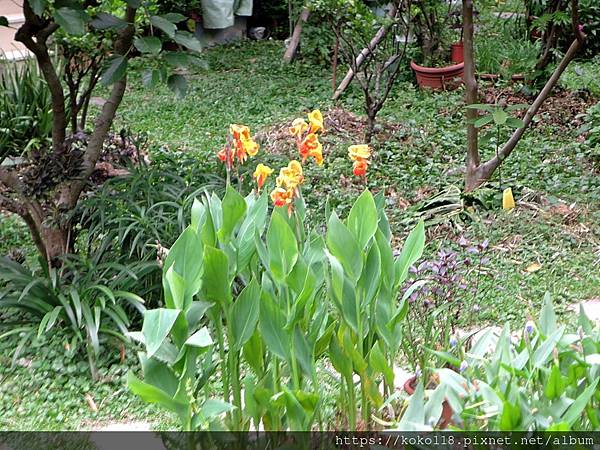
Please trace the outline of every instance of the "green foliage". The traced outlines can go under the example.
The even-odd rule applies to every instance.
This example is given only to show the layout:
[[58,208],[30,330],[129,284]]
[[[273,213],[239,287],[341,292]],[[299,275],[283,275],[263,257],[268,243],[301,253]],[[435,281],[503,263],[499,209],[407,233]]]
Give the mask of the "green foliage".
[[59,329],[67,333],[70,351],[76,354],[82,345],[88,356],[92,376],[97,377],[95,361],[101,350],[101,346],[113,340],[127,342],[126,334],[130,325],[131,308],[141,312],[145,310],[142,299],[128,290],[135,290],[135,282],[152,268],[148,264],[139,263],[126,267],[116,263],[98,263],[94,261],[87,261],[74,255],[68,256],[61,269],[42,267],[41,273],[31,272],[21,265],[7,258],[0,259],[0,281],[3,287],[0,299],[0,310],[5,314],[11,311],[19,311],[21,318],[18,325],[3,323],[4,329],[0,337],[4,339],[12,335],[19,335],[19,343],[13,350],[13,363],[18,358],[24,346],[30,341]]
[[[600,341],[600,330],[580,310],[577,333],[570,333],[565,326],[557,323],[550,297],[546,295],[537,323],[530,322],[516,335],[507,324],[498,335],[493,328],[480,332],[468,348],[459,346],[451,350],[455,355],[446,359],[452,365],[455,357],[462,359],[460,374],[444,368],[437,370],[440,382],[434,392],[444,390],[446,398],[454,410],[454,424],[458,429],[471,430],[523,431],[530,430],[548,431],[552,430],[573,431],[597,429],[600,423],[598,399],[600,391],[598,380]],[[463,342],[467,346],[468,335]]]
[[29,60],[24,62],[3,62],[0,71],[0,163],[7,157],[18,157],[31,150],[36,150],[46,145],[50,139],[52,127],[52,108],[50,96],[46,83],[36,65]]
[[[363,420],[370,422],[371,407],[382,404],[378,376],[385,380],[387,391],[393,389],[394,378],[392,369],[401,336],[399,327],[406,311],[406,305],[396,306],[397,294],[410,266],[420,257],[424,244],[424,229],[422,224],[410,235],[400,255],[394,259],[387,219],[381,207],[381,196],[376,201],[367,190],[356,201],[345,223],[332,214],[325,239],[305,228],[303,200],[298,200],[291,215],[283,208],[275,208],[268,220],[267,195],[250,194],[244,199],[229,185],[222,201],[214,195],[196,201],[193,206],[191,223],[171,248],[163,269],[166,308],[146,312],[142,334],[147,358],[159,358],[170,344],[176,346],[167,353],[183,356],[180,344],[188,341],[180,320],[201,317],[188,310],[201,303],[216,331],[219,369],[223,383],[223,400],[233,405],[226,422],[229,428],[239,430],[262,422],[266,430],[308,430],[320,419],[319,408],[323,401],[323,392],[317,377],[317,364],[321,358],[329,359],[345,381],[338,389],[341,405],[350,412],[349,427],[356,428],[353,373],[359,374],[361,382]],[[146,400],[160,403],[179,414],[185,427],[197,428],[186,400],[166,391],[143,391],[136,379],[131,388]],[[244,362],[252,370],[242,375],[239,369]],[[177,360],[165,361],[177,374]],[[245,398],[242,402],[242,385],[245,389]]]

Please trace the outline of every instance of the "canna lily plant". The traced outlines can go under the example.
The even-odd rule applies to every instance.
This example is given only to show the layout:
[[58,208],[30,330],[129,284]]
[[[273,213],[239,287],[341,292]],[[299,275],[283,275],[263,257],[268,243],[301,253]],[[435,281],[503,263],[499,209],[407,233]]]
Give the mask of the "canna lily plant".
[[[318,110],[293,123],[290,132],[296,139],[301,161],[293,160],[280,170],[270,195],[263,189],[274,170],[259,163],[253,175],[258,188],[244,197],[228,182],[224,198],[208,194],[193,203],[190,224],[166,256],[163,279],[166,308],[148,311],[141,334],[135,334],[146,347],[143,381],[130,374],[130,388],[147,401],[160,403],[180,416],[185,429],[205,428],[224,415],[224,424],[231,430],[263,429],[267,431],[324,429],[322,407],[324,397],[317,367],[322,360],[334,367],[341,376],[338,397],[349,417],[348,428],[357,429],[356,411],[360,408],[365,428],[370,426],[373,408],[381,406],[382,396],[394,390],[393,367],[402,336],[400,324],[406,314],[407,303],[398,303],[399,290],[411,265],[422,255],[425,228],[421,222],[411,233],[400,256],[394,259],[389,224],[383,209],[383,195],[374,197],[367,190],[358,198],[345,222],[332,212],[324,235],[308,228],[304,221],[306,209],[300,190],[304,180],[303,164],[309,157],[322,164],[321,146],[316,136],[323,131],[323,117]],[[219,157],[230,171],[258,151],[247,127],[232,125],[230,141]],[[204,398],[201,390],[211,375],[222,388],[220,399]],[[155,366],[168,375],[169,385],[163,385]],[[359,376],[360,401],[356,398],[355,374]],[[360,154],[363,162],[369,160],[364,148]],[[269,209],[269,196],[274,208]]]

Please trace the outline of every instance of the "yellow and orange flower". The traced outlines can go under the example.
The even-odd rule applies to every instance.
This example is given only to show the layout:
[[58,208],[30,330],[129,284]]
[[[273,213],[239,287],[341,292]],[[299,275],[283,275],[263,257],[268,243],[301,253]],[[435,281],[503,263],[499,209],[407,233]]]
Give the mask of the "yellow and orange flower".
[[230,124],[230,130],[231,138],[225,148],[216,154],[220,160],[226,164],[228,169],[231,169],[236,159],[243,165],[248,158],[248,156],[253,157],[258,153],[259,145],[250,137],[250,129],[244,125]]
[[322,146],[318,139],[317,135],[313,133],[309,133],[298,145],[299,152],[302,159],[303,164],[309,156],[312,156],[311,151],[314,155],[315,152],[322,154]]
[[371,150],[369,146],[365,144],[358,145],[353,145],[348,147],[348,154],[351,160],[355,161],[362,160],[368,160],[371,155]]
[[309,127],[305,120],[300,118],[293,120],[292,125],[289,129],[290,133],[294,136],[300,137]]
[[283,188],[287,190],[295,190],[299,185],[303,183],[304,179],[302,167],[300,163],[295,160],[289,162],[288,166],[281,169],[279,175],[276,180],[277,186]]
[[250,128],[244,125],[232,124],[230,126],[230,132],[234,139],[235,140],[250,139]]
[[288,206],[291,211],[291,206],[294,196],[294,190],[286,189],[278,187],[272,191],[270,195],[273,202],[276,207]]
[[353,171],[354,175],[359,176],[366,176],[367,169],[370,162],[369,160],[371,156],[371,150],[369,146],[365,144],[361,144],[359,145],[353,145],[348,148],[348,153],[349,157],[353,162]]
[[322,113],[317,109],[308,114],[308,118],[310,123],[310,133],[316,133],[320,131],[323,132],[324,130],[324,123]]
[[258,193],[260,190],[263,186],[268,176],[273,173],[273,169],[261,163],[257,165],[257,166],[253,176],[256,180],[258,188]]

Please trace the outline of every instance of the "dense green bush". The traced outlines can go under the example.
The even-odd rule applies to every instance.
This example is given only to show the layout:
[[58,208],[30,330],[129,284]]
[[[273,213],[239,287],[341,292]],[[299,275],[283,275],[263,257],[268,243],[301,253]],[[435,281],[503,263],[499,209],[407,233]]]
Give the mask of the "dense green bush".
[[122,342],[127,341],[126,334],[131,323],[132,311],[144,312],[143,299],[130,291],[136,291],[137,281],[153,268],[147,263],[137,263],[127,267],[116,263],[102,263],[69,254],[60,270],[42,265],[38,271],[32,272],[20,264],[7,258],[0,259],[0,313],[15,320],[3,320],[0,340],[12,335],[19,335],[20,341],[13,353],[13,362],[17,359],[23,346],[29,341],[60,328],[67,332],[69,351],[76,353],[87,354],[93,378],[98,375],[95,362],[102,346],[113,340]]
[[47,145],[50,139],[52,127],[52,108],[50,95],[46,83],[37,66],[30,60],[18,63],[5,61],[0,68],[0,161],[9,156],[19,156],[31,149],[38,149]]

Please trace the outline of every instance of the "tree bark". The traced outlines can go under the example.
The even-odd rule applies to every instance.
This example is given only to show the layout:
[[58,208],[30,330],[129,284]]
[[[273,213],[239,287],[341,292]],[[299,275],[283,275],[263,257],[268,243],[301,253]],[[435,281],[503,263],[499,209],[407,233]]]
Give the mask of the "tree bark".
[[[477,80],[475,74],[474,49],[473,40],[474,35],[473,18],[473,0],[463,0],[463,33],[464,57],[465,104],[469,105],[474,104],[478,102],[478,89]],[[466,186],[473,184],[473,177],[480,162],[480,156],[478,148],[478,131],[473,122],[477,118],[478,114],[476,110],[467,108],[466,112],[467,124],[467,147],[466,170]]]
[[301,12],[300,16],[294,28],[291,38],[290,43],[286,50],[283,58],[286,63],[290,63],[294,58],[296,54],[300,41],[300,39],[304,23],[308,20],[310,14],[310,10],[306,7],[304,7]]

